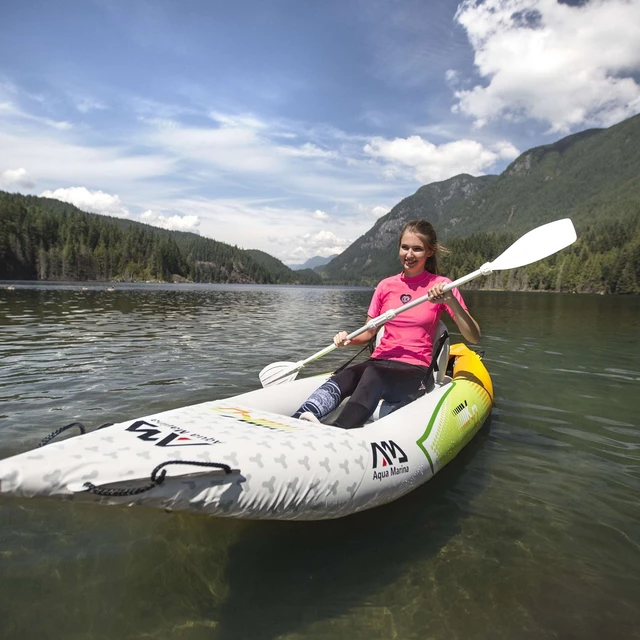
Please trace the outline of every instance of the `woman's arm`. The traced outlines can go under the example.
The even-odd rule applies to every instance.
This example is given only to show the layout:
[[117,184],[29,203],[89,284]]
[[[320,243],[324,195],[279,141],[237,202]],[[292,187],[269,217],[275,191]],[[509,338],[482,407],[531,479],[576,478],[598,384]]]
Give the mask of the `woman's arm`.
[[428,290],[430,298],[429,302],[436,304],[446,304],[453,312],[453,319],[460,330],[463,336],[468,342],[477,343],[482,335],[478,324],[468,311],[464,309],[458,300],[451,291],[443,293],[443,289],[446,283],[438,283]]
[[[342,347],[350,345],[358,346],[367,344],[376,334],[378,329],[377,328],[368,330],[357,336],[351,340],[346,340],[348,333],[345,331],[341,331],[336,334],[333,339],[334,343],[337,347]],[[373,319],[369,316],[367,316],[367,323]]]

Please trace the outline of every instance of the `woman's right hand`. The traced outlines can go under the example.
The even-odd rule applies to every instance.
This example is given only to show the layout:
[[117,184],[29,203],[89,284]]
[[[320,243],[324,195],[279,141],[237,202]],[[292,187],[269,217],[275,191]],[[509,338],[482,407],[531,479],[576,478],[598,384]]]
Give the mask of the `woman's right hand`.
[[347,338],[348,335],[346,331],[340,331],[334,336],[333,341],[336,347],[343,347],[347,346],[351,343]]

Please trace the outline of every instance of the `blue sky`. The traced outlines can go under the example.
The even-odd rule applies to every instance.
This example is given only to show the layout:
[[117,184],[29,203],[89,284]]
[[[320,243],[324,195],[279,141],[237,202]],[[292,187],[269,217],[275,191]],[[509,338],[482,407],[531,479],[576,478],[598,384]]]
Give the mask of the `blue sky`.
[[399,201],[426,184],[460,174],[499,173],[523,151],[587,128],[610,126],[640,111],[640,0],[462,0],[96,0],[2,0],[0,18],[0,189],[59,198],[87,210],[197,233],[246,248],[262,249],[290,264],[342,251]]

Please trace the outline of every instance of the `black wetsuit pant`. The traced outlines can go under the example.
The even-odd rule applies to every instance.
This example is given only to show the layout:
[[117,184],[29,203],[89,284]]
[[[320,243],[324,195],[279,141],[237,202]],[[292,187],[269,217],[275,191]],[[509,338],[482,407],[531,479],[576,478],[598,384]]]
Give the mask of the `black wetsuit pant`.
[[343,398],[351,396],[333,425],[346,429],[362,427],[373,413],[382,398],[391,403],[401,402],[419,394],[421,386],[426,383],[425,378],[429,368],[400,362],[372,358],[364,362],[342,370],[333,376],[313,393],[293,416],[298,418],[303,412],[310,411],[319,419],[327,415],[338,406]]

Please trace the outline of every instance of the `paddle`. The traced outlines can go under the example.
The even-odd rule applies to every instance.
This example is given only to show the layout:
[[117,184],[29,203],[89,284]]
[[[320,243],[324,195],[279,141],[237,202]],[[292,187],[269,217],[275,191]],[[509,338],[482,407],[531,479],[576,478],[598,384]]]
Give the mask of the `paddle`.
[[[547,257],[572,244],[577,238],[574,227],[570,219],[566,218],[533,229],[520,238],[492,262],[485,263],[477,270],[446,285],[444,291],[448,291],[481,276],[485,276],[495,271],[507,270],[528,265]],[[291,381],[297,376],[298,371],[308,364],[326,355],[337,348],[335,344],[331,345],[299,362],[276,362],[266,366],[260,373],[259,377],[263,387]],[[428,300],[428,294],[395,309],[392,309],[377,317],[347,336],[347,340],[351,340],[366,331],[378,328],[398,315]]]

